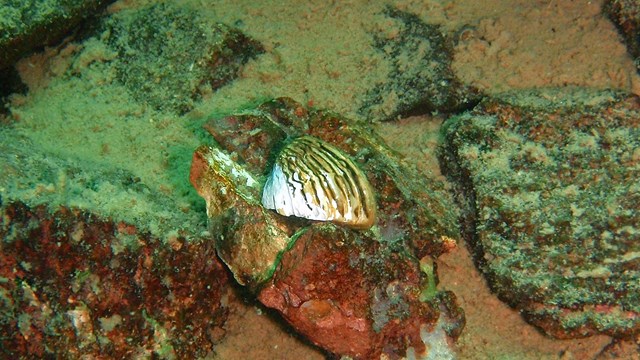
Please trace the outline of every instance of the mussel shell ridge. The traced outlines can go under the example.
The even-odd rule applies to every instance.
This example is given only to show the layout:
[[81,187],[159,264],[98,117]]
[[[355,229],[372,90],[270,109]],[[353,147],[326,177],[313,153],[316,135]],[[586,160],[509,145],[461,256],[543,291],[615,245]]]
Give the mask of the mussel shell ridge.
[[303,136],[284,147],[278,156],[264,186],[262,201],[263,206],[285,216],[294,216],[313,220],[328,221],[354,228],[363,229],[371,227],[375,221],[376,206],[374,192],[365,175],[350,158],[332,145],[311,136]]

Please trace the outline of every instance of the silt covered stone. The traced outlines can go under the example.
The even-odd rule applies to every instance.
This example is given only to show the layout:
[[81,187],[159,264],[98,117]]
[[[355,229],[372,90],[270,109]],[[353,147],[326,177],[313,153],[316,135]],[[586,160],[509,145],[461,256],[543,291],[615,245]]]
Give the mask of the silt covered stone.
[[456,184],[463,200],[463,233],[474,250],[476,262],[499,297],[520,311],[526,320],[550,335],[560,338],[572,338],[600,334],[622,337],[632,336],[640,331],[640,208],[640,122],[640,99],[620,92],[579,89],[544,89],[509,93],[486,101],[473,111],[448,119],[443,126],[442,166],[444,171]]
[[359,110],[361,114],[371,120],[392,120],[403,116],[436,112],[444,112],[449,113],[471,108],[479,102],[482,96],[478,89],[463,84],[452,70],[454,36],[447,34],[441,26],[424,22],[418,15],[389,6],[383,11],[388,22],[382,31],[372,34],[373,45],[389,63],[389,72],[386,80],[378,84],[367,93]]
[[144,103],[158,110],[184,113],[192,109],[195,103],[203,94],[221,87],[235,79],[242,66],[248,61],[263,52],[262,45],[232,27],[212,21],[190,7],[161,2],[151,5],[116,13],[103,22],[104,36],[110,49],[117,54],[118,59],[115,63],[117,78],[139,102]]

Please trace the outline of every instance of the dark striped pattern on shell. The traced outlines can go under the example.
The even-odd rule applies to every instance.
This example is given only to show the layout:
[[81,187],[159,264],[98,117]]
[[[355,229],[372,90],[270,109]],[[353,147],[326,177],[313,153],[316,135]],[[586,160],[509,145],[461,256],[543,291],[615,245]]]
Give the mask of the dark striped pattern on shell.
[[329,221],[355,228],[370,228],[375,220],[376,207],[373,190],[365,175],[348,156],[330,144],[310,136],[303,136],[295,140],[282,149],[266,182],[263,192],[262,203],[267,208],[276,210],[280,215],[295,216],[314,220]]

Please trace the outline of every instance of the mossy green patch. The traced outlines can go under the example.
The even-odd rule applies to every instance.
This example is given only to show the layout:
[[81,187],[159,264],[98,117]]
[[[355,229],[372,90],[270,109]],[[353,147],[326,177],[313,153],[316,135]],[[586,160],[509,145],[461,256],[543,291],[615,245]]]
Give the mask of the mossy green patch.
[[188,238],[197,238],[205,233],[206,218],[202,211],[204,205],[189,184],[188,176],[192,153],[199,144],[208,142],[201,127],[206,119],[194,114],[183,117],[176,115],[192,106],[199,86],[221,86],[232,79],[241,65],[254,55],[258,45],[235,30],[195,14],[194,10],[164,3],[115,13],[80,46],[69,45],[68,58],[57,64],[56,77],[46,80],[46,86],[25,96],[14,95],[10,106],[11,116],[19,121],[0,130],[0,164],[5,171],[0,172],[0,194],[6,201],[19,199],[33,206],[44,203],[54,209],[59,205],[88,209],[95,214],[131,224],[160,238],[165,238],[177,232]]

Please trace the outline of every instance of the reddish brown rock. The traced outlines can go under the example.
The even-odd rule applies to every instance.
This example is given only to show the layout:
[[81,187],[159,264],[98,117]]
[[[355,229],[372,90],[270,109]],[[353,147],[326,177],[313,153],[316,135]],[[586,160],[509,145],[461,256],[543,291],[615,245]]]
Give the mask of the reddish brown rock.
[[[439,180],[420,174],[397,158],[371,130],[330,113],[306,109],[289,99],[277,99],[241,115],[211,121],[207,127],[222,148],[201,146],[194,155],[191,174],[192,184],[206,200],[211,229],[220,256],[240,283],[248,286],[264,304],[277,310],[294,328],[316,344],[332,353],[357,358],[399,357],[413,354],[419,357],[449,358],[453,355],[448,343],[458,336],[464,324],[464,316],[452,293],[436,290],[437,276],[433,268],[425,265],[422,272],[419,258],[433,259],[454,246],[457,229],[451,201]],[[260,197],[263,177],[280,146],[290,138],[305,134],[317,137],[339,148],[351,157],[364,172],[376,192],[378,218],[374,226],[367,230],[353,230],[329,223],[282,216],[261,206]]]
[[54,356],[73,358],[84,356],[123,358],[134,356],[150,357],[154,356],[186,358],[203,357],[212,354],[227,315],[221,301],[227,275],[209,242],[189,243],[178,236],[165,246],[128,224],[110,222],[78,210],[62,208],[52,213],[44,206],[31,208],[17,202],[0,206],[1,221],[0,226],[0,290],[2,297],[0,324],[0,358],[44,358]]
[[[406,349],[413,347],[418,353],[425,352],[425,347],[420,336],[421,326],[431,327],[440,314],[439,301],[420,302],[423,277],[414,259],[388,251],[372,238],[358,236],[353,232],[328,226],[313,226],[296,240],[294,247],[285,253],[273,278],[259,293],[258,298],[264,305],[277,309],[301,333],[306,335],[309,339],[334,353],[360,358],[378,358],[383,352],[387,355],[403,356]],[[461,327],[462,318],[458,317],[450,323]]]

